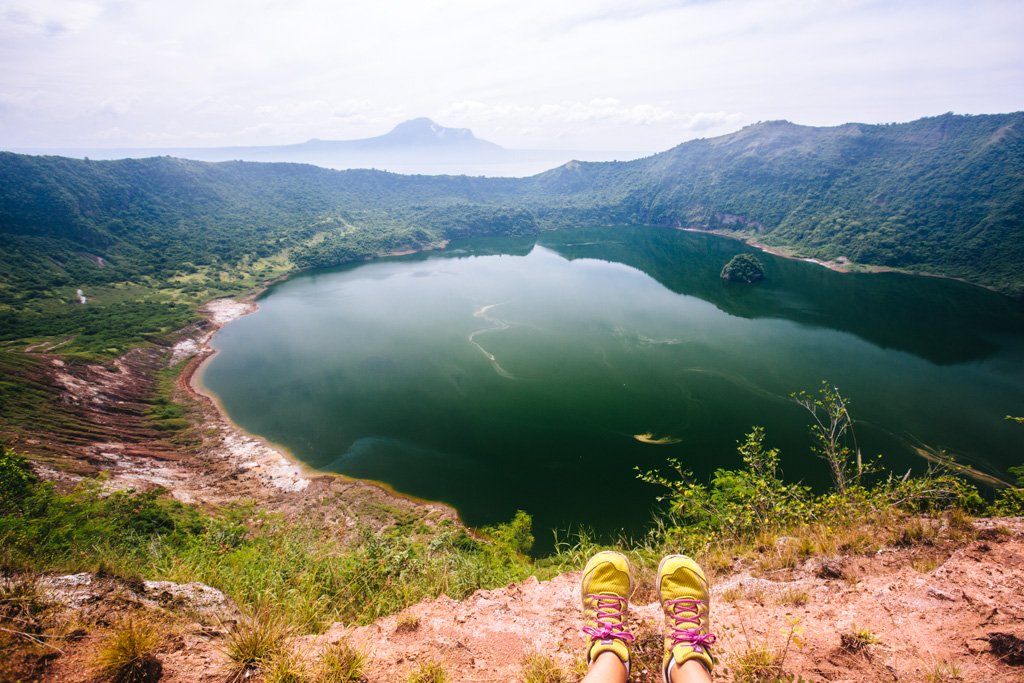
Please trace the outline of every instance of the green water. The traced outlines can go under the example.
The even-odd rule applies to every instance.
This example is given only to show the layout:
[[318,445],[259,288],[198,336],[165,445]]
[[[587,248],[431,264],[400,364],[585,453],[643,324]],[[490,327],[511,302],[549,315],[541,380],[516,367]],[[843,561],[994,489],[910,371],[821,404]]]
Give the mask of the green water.
[[[717,275],[730,256],[749,248],[733,240],[669,230],[626,228],[544,234],[539,240],[490,239],[451,244],[448,250],[305,274],[273,287],[261,301],[259,312],[225,326],[213,340],[219,352],[202,377],[240,426],[285,446],[315,468],[388,483],[401,492],[453,504],[471,526],[504,521],[520,508],[532,513],[541,546],[550,542],[546,529],[588,525],[600,531],[640,531],[649,520],[657,489],[635,479],[633,467],[652,468],[674,455],[699,476],[739,464],[734,445],[753,424],[766,426],[769,444],[782,448],[785,476],[821,486],[828,482],[827,466],[809,455],[808,415],[788,397],[792,391],[816,388],[825,377],[850,398],[858,442],[865,454],[881,453],[894,470],[924,467],[913,447],[942,450],[988,474],[1007,478],[1006,467],[1024,462],[1024,428],[1005,422],[1005,414],[1024,415],[1024,307],[998,295],[952,281],[896,275],[843,275],[806,263],[760,254],[767,280],[754,286],[723,283]],[[670,443],[642,443],[641,433]]]

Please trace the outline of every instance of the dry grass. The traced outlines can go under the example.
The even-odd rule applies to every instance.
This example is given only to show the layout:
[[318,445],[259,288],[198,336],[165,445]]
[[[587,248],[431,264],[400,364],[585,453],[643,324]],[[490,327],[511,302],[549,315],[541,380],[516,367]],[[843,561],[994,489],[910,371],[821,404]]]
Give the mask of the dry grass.
[[585,657],[581,655],[574,660],[570,673],[571,673],[572,680],[579,681],[588,673],[589,669]]
[[447,671],[444,666],[436,662],[426,662],[413,671],[407,679],[407,683],[448,683],[449,679]]
[[923,545],[933,545],[939,536],[939,525],[930,520],[918,518],[912,518],[895,531],[890,538],[890,543],[898,547],[908,548]]
[[807,590],[795,587],[789,587],[778,594],[776,599],[780,605],[786,605],[798,607],[806,605],[810,600],[810,595]]
[[[943,538],[954,540],[972,537],[973,529],[970,516],[958,512],[948,513],[944,521],[908,515],[897,510],[880,510],[876,515],[860,520],[848,520],[834,524],[817,522],[780,532],[764,532],[752,539],[724,540],[709,546],[695,556],[713,582],[714,577],[730,572],[738,561],[749,563],[754,571],[767,573],[796,568],[809,558],[815,556],[854,555],[870,556],[886,545],[905,547],[931,545]],[[662,548],[648,548],[649,554],[655,555]]]
[[0,578],[0,620],[17,624],[29,621],[46,608],[46,602],[39,587],[37,579],[31,575]]
[[539,652],[535,652],[528,655],[523,662],[521,676],[523,683],[568,683],[570,678],[566,671],[562,669],[554,659],[548,655]]
[[420,627],[420,618],[414,615],[404,614],[398,618],[395,630],[396,633],[411,633],[417,631]]
[[636,683],[657,683],[662,681],[661,667],[663,656],[664,637],[661,627],[653,625],[646,621],[630,622],[630,628],[635,638],[630,647],[631,665],[631,674],[630,679]]
[[927,554],[929,555],[918,556],[911,559],[910,566],[916,571],[923,574],[930,573],[943,564],[943,558],[935,554]]
[[881,641],[880,637],[872,631],[866,628],[860,628],[853,624],[851,631],[841,634],[840,638],[842,648],[847,651],[853,653],[859,653],[864,651],[873,645],[879,644]]
[[953,683],[963,680],[962,676],[962,672],[959,666],[953,662],[947,661],[936,661],[924,672],[923,681],[926,683]]
[[733,674],[734,683],[769,683],[779,680],[783,674],[783,664],[784,660],[775,649],[763,644],[752,645],[748,644],[745,648],[731,657],[730,664]]
[[961,533],[967,538],[973,538],[977,535],[977,531],[974,525],[974,518],[970,515],[962,510],[958,509],[954,509],[947,512],[945,516],[947,528],[950,533]]
[[363,653],[353,648],[347,642],[341,641],[326,647],[321,655],[318,667],[318,675],[316,680],[325,683],[348,683],[360,680],[363,676],[365,665],[365,657]]
[[[768,639],[762,637],[752,638],[742,620],[739,626],[742,636],[742,643],[737,647],[728,647],[723,658],[723,662],[731,673],[734,683],[780,683],[801,680],[799,677],[785,673],[785,664],[791,648],[803,646],[802,634],[803,630],[799,619],[794,618],[789,621],[788,629],[784,632],[785,640],[779,644],[774,644]],[[721,634],[731,641],[728,629]]]
[[741,582],[722,591],[720,599],[725,602],[735,603],[742,600],[764,604],[766,597],[766,590],[761,584],[756,582],[752,584]]
[[161,626],[150,620],[137,615],[126,618],[117,624],[96,653],[94,663],[101,671],[104,677],[117,683],[146,683],[159,680],[162,673],[162,666],[156,655],[161,640],[160,636]]
[[305,662],[293,651],[287,648],[283,648],[263,666],[262,679],[265,683],[307,683],[310,679]]
[[281,612],[268,608],[260,608],[244,616],[227,637],[225,645],[226,654],[236,663],[240,671],[268,667],[274,660],[285,654],[285,644],[288,637],[292,635],[292,629]]

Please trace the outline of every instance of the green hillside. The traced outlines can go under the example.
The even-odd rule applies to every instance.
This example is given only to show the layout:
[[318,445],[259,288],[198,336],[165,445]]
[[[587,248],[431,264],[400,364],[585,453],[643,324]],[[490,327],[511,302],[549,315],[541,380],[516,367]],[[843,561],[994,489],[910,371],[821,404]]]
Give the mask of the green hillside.
[[527,179],[494,179],[447,176],[405,176],[376,171],[333,171],[305,165],[232,162],[212,164],[165,157],[116,161],[94,161],[0,153],[0,342],[49,338],[81,330],[83,313],[71,307],[80,288],[91,303],[106,307],[102,325],[139,326],[139,331],[110,348],[101,338],[85,346],[76,339],[67,350],[106,354],[182,322],[182,307],[216,296],[246,291],[262,281],[302,268],[334,265],[389,252],[434,246],[450,238],[481,234],[530,234],[553,227],[634,224],[719,230],[789,248],[803,255],[955,276],[1017,296],[1024,295],[1024,113],[982,116],[941,116],[898,125],[849,124],[830,128],[803,127],[785,122],[760,123],[723,137],[687,142],[666,152],[632,162],[572,163]]
[[536,193],[559,197],[576,206],[604,206],[609,214],[624,222],[730,231],[752,236],[765,243],[793,247],[804,255],[832,259],[842,256],[858,263],[896,267],[958,277],[1017,295],[1024,293],[1024,218],[1024,113],[984,116],[941,116],[898,125],[848,124],[831,128],[802,127],[784,121],[755,124],[727,136],[690,142],[646,159],[618,164],[571,164],[534,178]]

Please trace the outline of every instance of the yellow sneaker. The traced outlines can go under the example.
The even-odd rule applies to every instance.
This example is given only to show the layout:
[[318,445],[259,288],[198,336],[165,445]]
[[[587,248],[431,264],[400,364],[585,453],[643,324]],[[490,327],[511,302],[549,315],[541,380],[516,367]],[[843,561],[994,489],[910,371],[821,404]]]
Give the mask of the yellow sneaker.
[[589,638],[586,655],[588,665],[600,654],[606,651],[614,652],[629,670],[629,644],[635,637],[625,628],[624,621],[634,584],[628,559],[620,553],[612,551],[602,551],[591,557],[584,568],[581,589],[585,625],[583,631]]
[[671,555],[663,558],[659,566],[657,582],[661,604],[665,615],[666,633],[664,642],[663,673],[666,683],[670,683],[669,669],[674,664],[682,664],[692,658],[702,662],[710,673],[715,662],[708,648],[716,642],[716,636],[710,632],[709,611],[709,587],[704,573],[695,561],[685,555]]

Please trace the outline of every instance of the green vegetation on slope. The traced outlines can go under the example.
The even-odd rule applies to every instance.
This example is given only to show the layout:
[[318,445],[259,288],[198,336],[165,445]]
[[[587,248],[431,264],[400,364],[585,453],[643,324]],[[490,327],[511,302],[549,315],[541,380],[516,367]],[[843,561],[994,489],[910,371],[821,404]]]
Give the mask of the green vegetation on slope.
[[765,243],[792,247],[802,255],[833,259],[843,256],[860,263],[903,268],[960,277],[1020,295],[1024,287],[1019,275],[1024,253],[1024,113],[987,116],[940,116],[897,125],[848,124],[830,128],[804,127],[781,121],[758,124],[719,138],[689,142],[654,157],[626,164],[612,173],[604,165],[582,164],[575,170],[557,169],[553,175],[573,175],[574,187],[600,186],[625,221],[718,230],[756,237]]
[[[206,163],[167,158],[101,162],[0,153],[0,307],[6,339],[27,339],[39,331],[39,315],[56,315],[47,332],[77,334],[78,318],[62,316],[83,289],[91,307],[144,302],[194,304],[217,296],[238,293],[296,269],[340,264],[391,252],[422,248],[469,235],[527,235],[551,228],[633,224],[714,229],[785,246],[801,254],[957,276],[1013,294],[1024,294],[1024,113],[982,116],[941,116],[898,125],[849,124],[832,128],[803,127],[783,122],[761,123],[722,137],[688,142],[663,153],[631,162],[572,163],[526,179],[408,176],[375,171],[334,171],[296,164]],[[141,321],[137,334],[147,335],[171,322],[171,316]],[[80,350],[94,353],[105,344],[86,342]]]
[[[250,611],[271,606],[290,623],[318,629],[335,620],[361,624],[441,593],[460,599],[479,588],[496,587],[528,576],[578,568],[597,545],[586,532],[558,545],[555,556],[533,561],[527,555],[533,544],[530,517],[520,512],[511,522],[471,534],[447,521],[431,529],[416,520],[399,520],[378,532],[363,528],[347,539],[310,524],[255,510],[252,505],[230,505],[210,512],[172,500],[162,491],[106,491],[102,479],[88,479],[65,495],[35,475],[25,459],[7,448],[0,458],[0,569],[79,571],[102,569],[122,576],[206,583],[222,589]],[[804,485],[784,481],[779,470],[779,452],[766,446],[764,430],[756,427],[737,444],[745,468],[716,471],[708,483],[699,482],[673,462],[673,474],[640,473],[642,479],[667,488],[666,507],[643,540],[618,543],[651,568],[665,552],[685,552],[700,558],[712,569],[730,567],[737,556],[749,557],[763,571],[795,565],[810,554],[872,553],[884,545],[927,542],[943,529],[965,534],[967,514],[1024,514],[1024,487],[1004,489],[993,505],[984,502],[975,487],[950,469],[900,479],[888,476],[868,484],[872,468],[857,464],[827,424],[811,428],[822,437],[820,453],[840,458],[835,490],[816,494]],[[831,411],[842,398],[822,391],[814,397]],[[946,514],[946,527],[926,520]]]
[[311,526],[255,510],[252,505],[229,506],[210,513],[172,500],[162,490],[105,492],[102,480],[87,480],[66,495],[36,477],[24,459],[6,448],[0,458],[0,569],[80,571],[97,569],[128,577],[204,582],[224,590],[246,608],[272,605],[293,624],[317,629],[335,621],[361,624],[441,593],[461,599],[481,587],[494,587],[525,578],[534,570],[524,553],[532,543],[529,517],[521,514],[507,524],[484,530],[480,539],[445,521],[433,532],[417,531],[398,524],[382,531],[360,530],[355,538],[345,539]]

